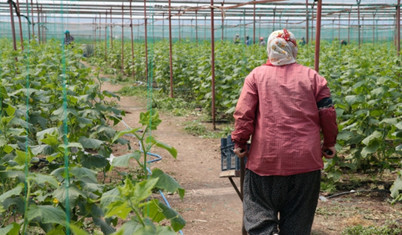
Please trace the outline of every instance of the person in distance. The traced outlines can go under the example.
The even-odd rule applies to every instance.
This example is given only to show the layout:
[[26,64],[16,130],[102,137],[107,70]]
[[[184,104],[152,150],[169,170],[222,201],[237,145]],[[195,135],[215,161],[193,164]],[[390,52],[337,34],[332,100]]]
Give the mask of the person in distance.
[[[250,235],[284,234],[293,235],[306,235],[310,234],[320,191],[320,178],[323,161],[322,157],[332,158],[336,155],[335,145],[338,132],[335,111],[326,79],[313,70],[297,63],[296,59],[298,48],[294,35],[285,29],[272,32],[267,41],[268,62],[256,68],[246,77],[234,114],[235,122],[235,128],[232,134],[232,140],[235,144],[234,152],[240,157],[247,156],[246,170],[243,191],[244,225]],[[248,151],[246,145],[251,136],[251,145]],[[321,145],[321,132],[324,137]]]

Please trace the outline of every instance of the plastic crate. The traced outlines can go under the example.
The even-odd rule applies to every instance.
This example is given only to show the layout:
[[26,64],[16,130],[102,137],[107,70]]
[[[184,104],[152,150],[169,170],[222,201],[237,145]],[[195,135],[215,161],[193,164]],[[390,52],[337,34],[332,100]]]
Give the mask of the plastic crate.
[[222,171],[233,170],[240,170],[240,160],[234,152],[234,144],[231,139],[231,135],[230,135],[226,138],[221,138],[221,169]]

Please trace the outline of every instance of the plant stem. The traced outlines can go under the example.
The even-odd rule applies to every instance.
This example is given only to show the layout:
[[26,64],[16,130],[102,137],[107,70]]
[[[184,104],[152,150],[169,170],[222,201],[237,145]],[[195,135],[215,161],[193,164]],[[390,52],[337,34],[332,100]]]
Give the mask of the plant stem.
[[22,233],[24,235],[26,234],[26,226],[28,222],[27,219],[28,206],[29,202],[30,194],[30,182],[28,178],[27,180],[27,194],[25,200],[24,217],[24,223]]

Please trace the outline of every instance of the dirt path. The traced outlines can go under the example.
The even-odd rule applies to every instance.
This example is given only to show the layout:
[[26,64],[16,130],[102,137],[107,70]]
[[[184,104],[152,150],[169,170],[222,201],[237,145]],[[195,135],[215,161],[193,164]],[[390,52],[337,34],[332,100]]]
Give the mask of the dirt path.
[[[156,139],[175,147],[178,151],[177,159],[173,159],[165,150],[154,149],[154,152],[162,156],[163,160],[153,164],[151,168],[156,167],[160,168],[175,178],[187,192],[183,200],[176,195],[166,195],[169,202],[183,217],[188,222],[182,232],[187,235],[208,235],[212,234],[225,235],[241,235],[242,208],[240,200],[228,180],[219,178],[220,168],[220,139],[206,139],[193,136],[184,132],[182,124],[187,118],[174,116],[164,113],[160,113],[161,123],[157,130],[152,133]],[[388,222],[402,223],[402,206],[398,204],[392,207],[384,198],[374,198],[361,195],[347,195],[332,199],[326,202],[319,201],[312,234],[319,235],[330,235],[341,234],[344,229],[349,226],[361,225],[365,226],[372,225],[381,225]],[[121,97],[117,104],[128,113],[123,119],[130,127],[138,127],[139,114],[145,111],[146,103],[137,97]],[[122,86],[104,83],[102,89],[114,92],[118,91]],[[124,124],[119,124],[116,129],[125,129]],[[116,155],[125,154],[121,151],[116,151]]]

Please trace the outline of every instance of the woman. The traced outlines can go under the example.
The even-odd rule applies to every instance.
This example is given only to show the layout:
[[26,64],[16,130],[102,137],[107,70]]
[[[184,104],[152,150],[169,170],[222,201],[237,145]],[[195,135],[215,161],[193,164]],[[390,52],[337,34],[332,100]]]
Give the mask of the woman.
[[[323,166],[322,156],[332,158],[335,154],[335,145],[337,133],[336,115],[327,85],[327,81],[314,70],[296,63],[297,49],[296,37],[285,29],[273,32],[269,37],[267,43],[268,59],[267,63],[254,69],[246,78],[234,115],[235,121],[235,129],[232,134],[232,139],[235,144],[235,153],[240,157],[248,156],[244,184],[244,198],[243,202],[245,227],[250,235],[259,234],[310,234],[320,189],[320,173]],[[246,143],[252,136],[250,150],[246,152]],[[323,144],[321,144],[320,129],[323,136]]]

